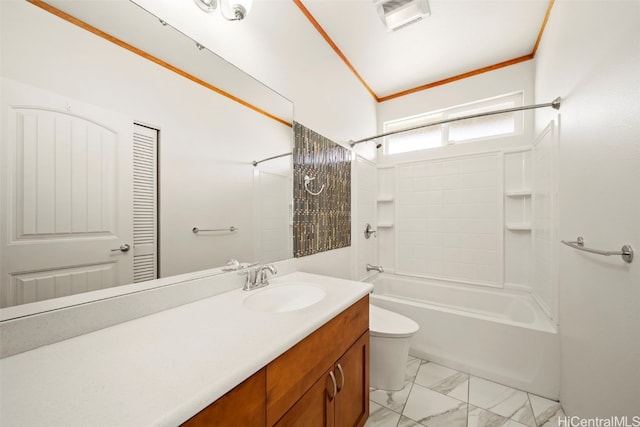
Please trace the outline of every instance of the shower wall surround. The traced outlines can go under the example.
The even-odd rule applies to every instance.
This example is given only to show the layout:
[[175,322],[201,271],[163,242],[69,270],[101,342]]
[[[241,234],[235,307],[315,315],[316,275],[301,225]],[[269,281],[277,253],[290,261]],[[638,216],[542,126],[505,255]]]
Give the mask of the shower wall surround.
[[502,159],[498,152],[427,160],[396,165],[397,188],[396,193],[396,272],[499,287],[503,287],[502,240],[502,183],[500,166]]
[[[469,147],[468,153],[437,157],[426,153],[411,162],[398,162],[392,166],[378,166],[378,261],[387,271],[464,283],[531,291],[552,318],[556,301],[555,280],[555,267],[547,264],[553,256],[547,253],[556,240],[547,225],[556,220],[557,215],[549,200],[555,174],[552,174],[548,150],[549,141],[545,139],[539,142],[548,148],[535,159],[534,169],[531,146],[508,147],[498,150],[472,152],[473,147]],[[532,233],[540,228],[540,241],[533,244]],[[534,198],[540,203],[535,210],[531,205]],[[532,254],[532,248],[539,252],[537,259]],[[533,169],[538,180],[532,183]],[[533,276],[532,269],[540,269]]]
[[[294,139],[293,160],[294,182],[294,212],[293,216],[294,256],[299,257],[350,246],[351,242],[351,151],[294,121]],[[313,179],[305,183],[305,176]]]

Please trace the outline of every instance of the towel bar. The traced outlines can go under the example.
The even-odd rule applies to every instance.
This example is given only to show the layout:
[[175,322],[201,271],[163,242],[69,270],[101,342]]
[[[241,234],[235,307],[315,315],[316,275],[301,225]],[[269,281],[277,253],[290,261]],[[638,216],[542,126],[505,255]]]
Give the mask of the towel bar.
[[584,241],[583,237],[579,236],[575,241],[569,241],[561,240],[561,243],[578,250],[584,251],[605,256],[620,255],[625,262],[631,263],[633,259],[634,251],[630,245],[623,245],[620,251],[608,251],[584,247]]
[[233,232],[238,230],[238,228],[234,226],[231,226],[227,228],[209,229],[201,229],[197,227],[193,227],[192,230],[193,233],[197,233],[202,231],[205,232],[225,231],[228,231]]

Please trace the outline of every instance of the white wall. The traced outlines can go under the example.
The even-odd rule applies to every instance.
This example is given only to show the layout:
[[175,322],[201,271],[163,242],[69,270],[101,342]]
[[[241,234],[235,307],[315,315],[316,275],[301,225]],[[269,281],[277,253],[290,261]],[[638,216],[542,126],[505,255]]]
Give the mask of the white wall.
[[[514,136],[487,140],[389,156],[385,156],[382,149],[378,150],[378,165],[390,166],[419,161],[433,161],[447,158],[454,159],[458,156],[471,155],[491,151],[504,151],[504,164],[498,165],[496,180],[493,184],[501,194],[494,194],[496,220],[499,228],[493,240],[494,252],[498,252],[499,262],[492,261],[492,268],[499,268],[493,274],[491,282],[495,285],[502,286],[503,282],[507,284],[528,287],[530,283],[531,233],[527,231],[502,230],[505,222],[523,222],[530,208],[531,198],[505,198],[503,215],[502,190],[520,190],[530,184],[523,179],[529,172],[531,162],[526,159],[528,155],[511,150],[520,150],[532,143],[534,138],[533,112],[524,112],[523,133]],[[534,64],[532,60],[521,63],[385,102],[378,105],[378,120],[379,132],[383,132],[383,122],[451,107],[505,94],[523,91],[523,105],[533,104],[534,94]],[[394,246],[398,238],[399,225],[385,230],[380,241],[384,246],[379,250],[381,263],[393,270],[397,267]],[[474,282],[487,282],[486,266],[476,257],[468,267],[477,270],[472,274]],[[414,230],[407,234],[418,236],[422,230]],[[385,170],[384,175],[388,177],[392,170]],[[467,254],[471,252],[477,245],[468,248]],[[462,210],[455,215],[466,215]],[[501,260],[504,252],[504,268]],[[451,217],[449,222],[459,220]],[[378,206],[388,210],[389,206]],[[373,146],[372,142],[362,145]]]
[[[352,266],[352,277],[357,280],[362,280],[373,273],[366,271],[366,264],[378,265],[378,257],[377,252],[380,233],[377,217],[377,202],[378,196],[377,171],[375,163],[356,155],[354,159],[355,166],[352,178],[354,184],[352,194],[353,199],[352,222],[352,244],[357,253]],[[365,237],[366,224],[370,224],[377,233]]]
[[[624,244],[631,244],[636,250],[640,248],[640,82],[640,50],[637,45],[640,38],[640,3],[636,1],[581,1],[557,0],[555,4],[536,58],[536,100],[541,101],[561,95],[563,99],[559,117],[560,145],[559,184],[560,238],[572,240],[579,236],[584,236],[586,246],[617,251]],[[561,401],[567,414],[584,417],[637,416],[640,398],[640,263],[637,259],[627,265],[618,257],[607,258],[579,252],[564,246],[559,247],[559,284],[560,288],[559,313],[561,344]],[[535,119],[540,130],[553,116],[547,111],[540,111]]]
[[[310,23],[293,2],[289,1],[254,2],[253,9],[244,21],[237,23],[224,22],[217,14],[206,15],[193,5],[193,0],[136,0],[136,2],[157,15],[288,98],[294,103],[294,117],[296,121],[341,145],[347,146],[349,141],[376,134],[376,102]],[[305,257],[301,264],[306,271],[347,278],[351,277],[351,263],[356,251],[353,246]],[[371,147],[360,146],[357,151],[364,157],[371,159],[376,155]]]
[[[285,68],[289,68],[290,78],[282,93],[294,102],[294,117],[296,121],[341,145],[348,146],[348,141],[376,134],[376,121],[375,102],[349,70],[318,34],[307,35],[309,31],[316,31],[299,11],[299,17],[294,21],[289,21],[286,26],[305,35],[292,41],[291,50],[296,53],[296,60],[279,65],[283,73]],[[344,278],[353,278],[351,266],[354,261],[357,241],[352,238],[352,246],[306,257],[300,260],[301,270]],[[352,154],[352,178],[360,170],[354,165],[356,152],[371,160],[376,153],[362,146]],[[352,191],[352,234],[357,235],[360,231],[354,214],[356,200]]]
[[531,285],[532,293],[537,299],[539,303],[554,320],[557,325],[558,317],[558,249],[559,244],[558,235],[558,213],[557,209],[558,195],[558,150],[559,142],[556,121],[554,121],[541,132],[534,142],[534,146],[530,152],[531,162],[533,166],[531,172],[532,205],[529,211],[532,225],[530,246],[532,267],[531,276]]
[[[382,124],[387,121],[460,105],[513,92],[523,91],[523,105],[533,104],[534,94],[534,64],[532,60],[521,63],[454,82],[391,100],[378,104],[378,130],[382,132]],[[530,144],[533,128],[530,126],[525,128],[522,136],[509,144]],[[531,113],[525,113],[525,124],[530,123],[533,116]],[[466,149],[463,143],[460,147],[448,147],[449,151]],[[495,146],[490,143],[482,143],[483,148],[489,149]],[[380,155],[382,150],[378,150]]]
[[[220,266],[231,257],[249,261],[254,259],[252,182],[253,168],[251,161],[291,150],[291,129],[221,96],[25,2],[2,2],[2,76],[49,90],[56,93],[126,115],[132,120],[160,128],[160,225],[161,271],[163,276]],[[232,225],[239,227],[240,231],[233,235],[215,236],[195,235],[190,231],[195,226],[202,228]]]
[[267,85],[294,102],[295,120],[340,144],[375,134],[375,102],[371,96],[292,1],[255,1],[247,18],[240,22],[226,22],[216,13],[206,14],[193,4],[193,0],[136,0],[134,1]]

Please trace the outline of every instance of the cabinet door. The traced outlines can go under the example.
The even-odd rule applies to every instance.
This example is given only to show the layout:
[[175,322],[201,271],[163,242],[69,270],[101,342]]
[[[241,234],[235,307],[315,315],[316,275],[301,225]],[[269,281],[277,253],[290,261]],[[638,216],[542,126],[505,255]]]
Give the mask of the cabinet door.
[[335,427],[359,427],[364,425],[369,415],[369,334],[368,331],[363,334],[337,362],[334,368],[339,390],[335,402]]
[[181,426],[186,427],[206,427],[210,426],[225,427],[264,427],[266,423],[266,400],[265,396],[266,378],[266,370],[262,369],[190,419]]
[[289,410],[275,425],[277,427],[334,427],[335,390],[334,385],[334,380],[331,376],[332,372],[328,370]]
[[369,300],[367,295],[270,363],[267,367],[267,425],[273,425],[280,419],[317,380],[324,377],[325,372],[333,366],[336,362],[369,327]]

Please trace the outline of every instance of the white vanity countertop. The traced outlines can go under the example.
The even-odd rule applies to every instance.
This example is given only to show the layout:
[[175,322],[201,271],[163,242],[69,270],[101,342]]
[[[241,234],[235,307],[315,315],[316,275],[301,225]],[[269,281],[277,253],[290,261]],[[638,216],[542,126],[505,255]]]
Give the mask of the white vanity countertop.
[[271,279],[271,286],[289,282],[307,282],[324,289],[327,297],[314,305],[300,310],[281,313],[268,313],[250,310],[242,305],[243,300],[258,291],[243,291],[239,289],[23,353],[0,360],[0,426],[177,426],[256,372],[285,351],[372,290],[371,284],[297,272]]

